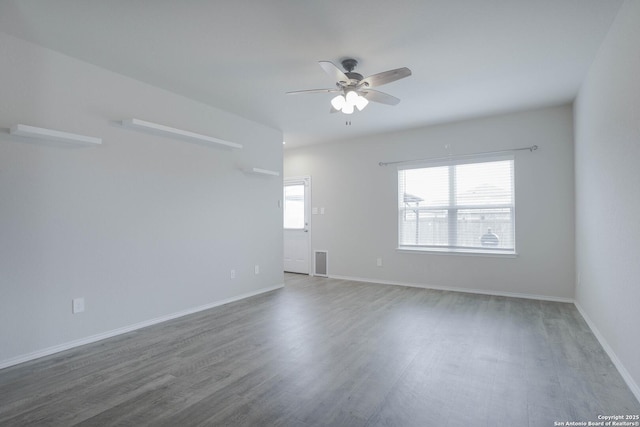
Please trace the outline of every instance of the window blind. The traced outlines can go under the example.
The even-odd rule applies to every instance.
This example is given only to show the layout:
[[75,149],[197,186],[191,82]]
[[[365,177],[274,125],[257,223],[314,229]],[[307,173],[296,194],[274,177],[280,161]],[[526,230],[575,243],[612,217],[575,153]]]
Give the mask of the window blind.
[[409,249],[436,250],[492,253],[515,253],[515,209],[514,186],[514,163],[513,156],[487,159],[467,159],[463,162],[425,165],[412,165],[398,170],[398,223],[399,247]]

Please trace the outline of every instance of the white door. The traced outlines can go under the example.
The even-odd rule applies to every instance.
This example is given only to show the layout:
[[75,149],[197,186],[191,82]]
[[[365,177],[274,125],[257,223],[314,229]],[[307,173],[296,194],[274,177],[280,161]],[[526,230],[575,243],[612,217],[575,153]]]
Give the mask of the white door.
[[310,273],[310,228],[309,217],[310,195],[310,177],[305,177],[301,178],[284,179],[284,270],[290,272],[308,274]]

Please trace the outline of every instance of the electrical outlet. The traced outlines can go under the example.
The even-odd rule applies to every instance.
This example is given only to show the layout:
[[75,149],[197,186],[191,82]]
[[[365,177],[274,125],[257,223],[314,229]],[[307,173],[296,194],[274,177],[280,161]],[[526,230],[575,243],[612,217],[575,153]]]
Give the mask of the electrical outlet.
[[260,271],[259,266],[260,265],[255,265],[255,266],[254,270],[256,275],[258,275]]
[[72,301],[72,313],[75,314],[80,313],[85,311],[85,302],[84,298],[74,298]]
[[236,277],[236,272],[233,268],[230,273],[230,277],[231,279],[235,279]]
[[382,262],[382,258],[380,257],[378,257],[376,263],[376,264],[378,267],[382,267],[383,263]]

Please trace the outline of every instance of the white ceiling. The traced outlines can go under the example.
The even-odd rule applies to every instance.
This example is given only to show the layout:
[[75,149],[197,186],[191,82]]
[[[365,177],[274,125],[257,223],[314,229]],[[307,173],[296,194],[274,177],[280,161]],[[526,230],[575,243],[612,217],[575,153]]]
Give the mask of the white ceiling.
[[[617,0],[357,0],[0,0],[0,30],[102,67],[172,91],[282,130],[288,147],[322,142],[572,101],[623,0]],[[336,63],[348,56],[361,62],[356,70],[365,76],[406,65],[414,75],[379,88],[403,100],[397,107],[371,103],[364,111],[353,115],[329,114],[331,94],[285,95],[286,91],[333,87],[334,83],[316,63],[324,59]],[[352,126],[345,126],[345,119],[351,120]]]

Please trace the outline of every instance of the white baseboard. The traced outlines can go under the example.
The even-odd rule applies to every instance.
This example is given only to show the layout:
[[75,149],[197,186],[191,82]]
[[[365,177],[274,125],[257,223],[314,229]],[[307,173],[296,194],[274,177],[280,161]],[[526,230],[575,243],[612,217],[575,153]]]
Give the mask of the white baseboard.
[[412,287],[435,290],[470,293],[477,294],[508,297],[529,299],[567,303],[574,303],[574,299],[570,298],[522,293],[506,292],[468,288],[464,288],[440,286],[434,286],[426,284],[401,282],[355,277],[330,275],[329,277],[334,279],[355,281],[369,283],[374,283],[388,285]]
[[43,349],[30,353],[5,360],[0,361],[0,369],[5,368],[77,347],[106,339],[160,323],[216,307],[271,291],[283,288],[284,284],[277,285],[261,289],[204,305],[184,310],[116,329],[54,346]]
[[626,383],[638,401],[640,402],[640,388],[626,369],[611,347],[590,318],[580,304],[576,301],[574,304],[597,339]]

